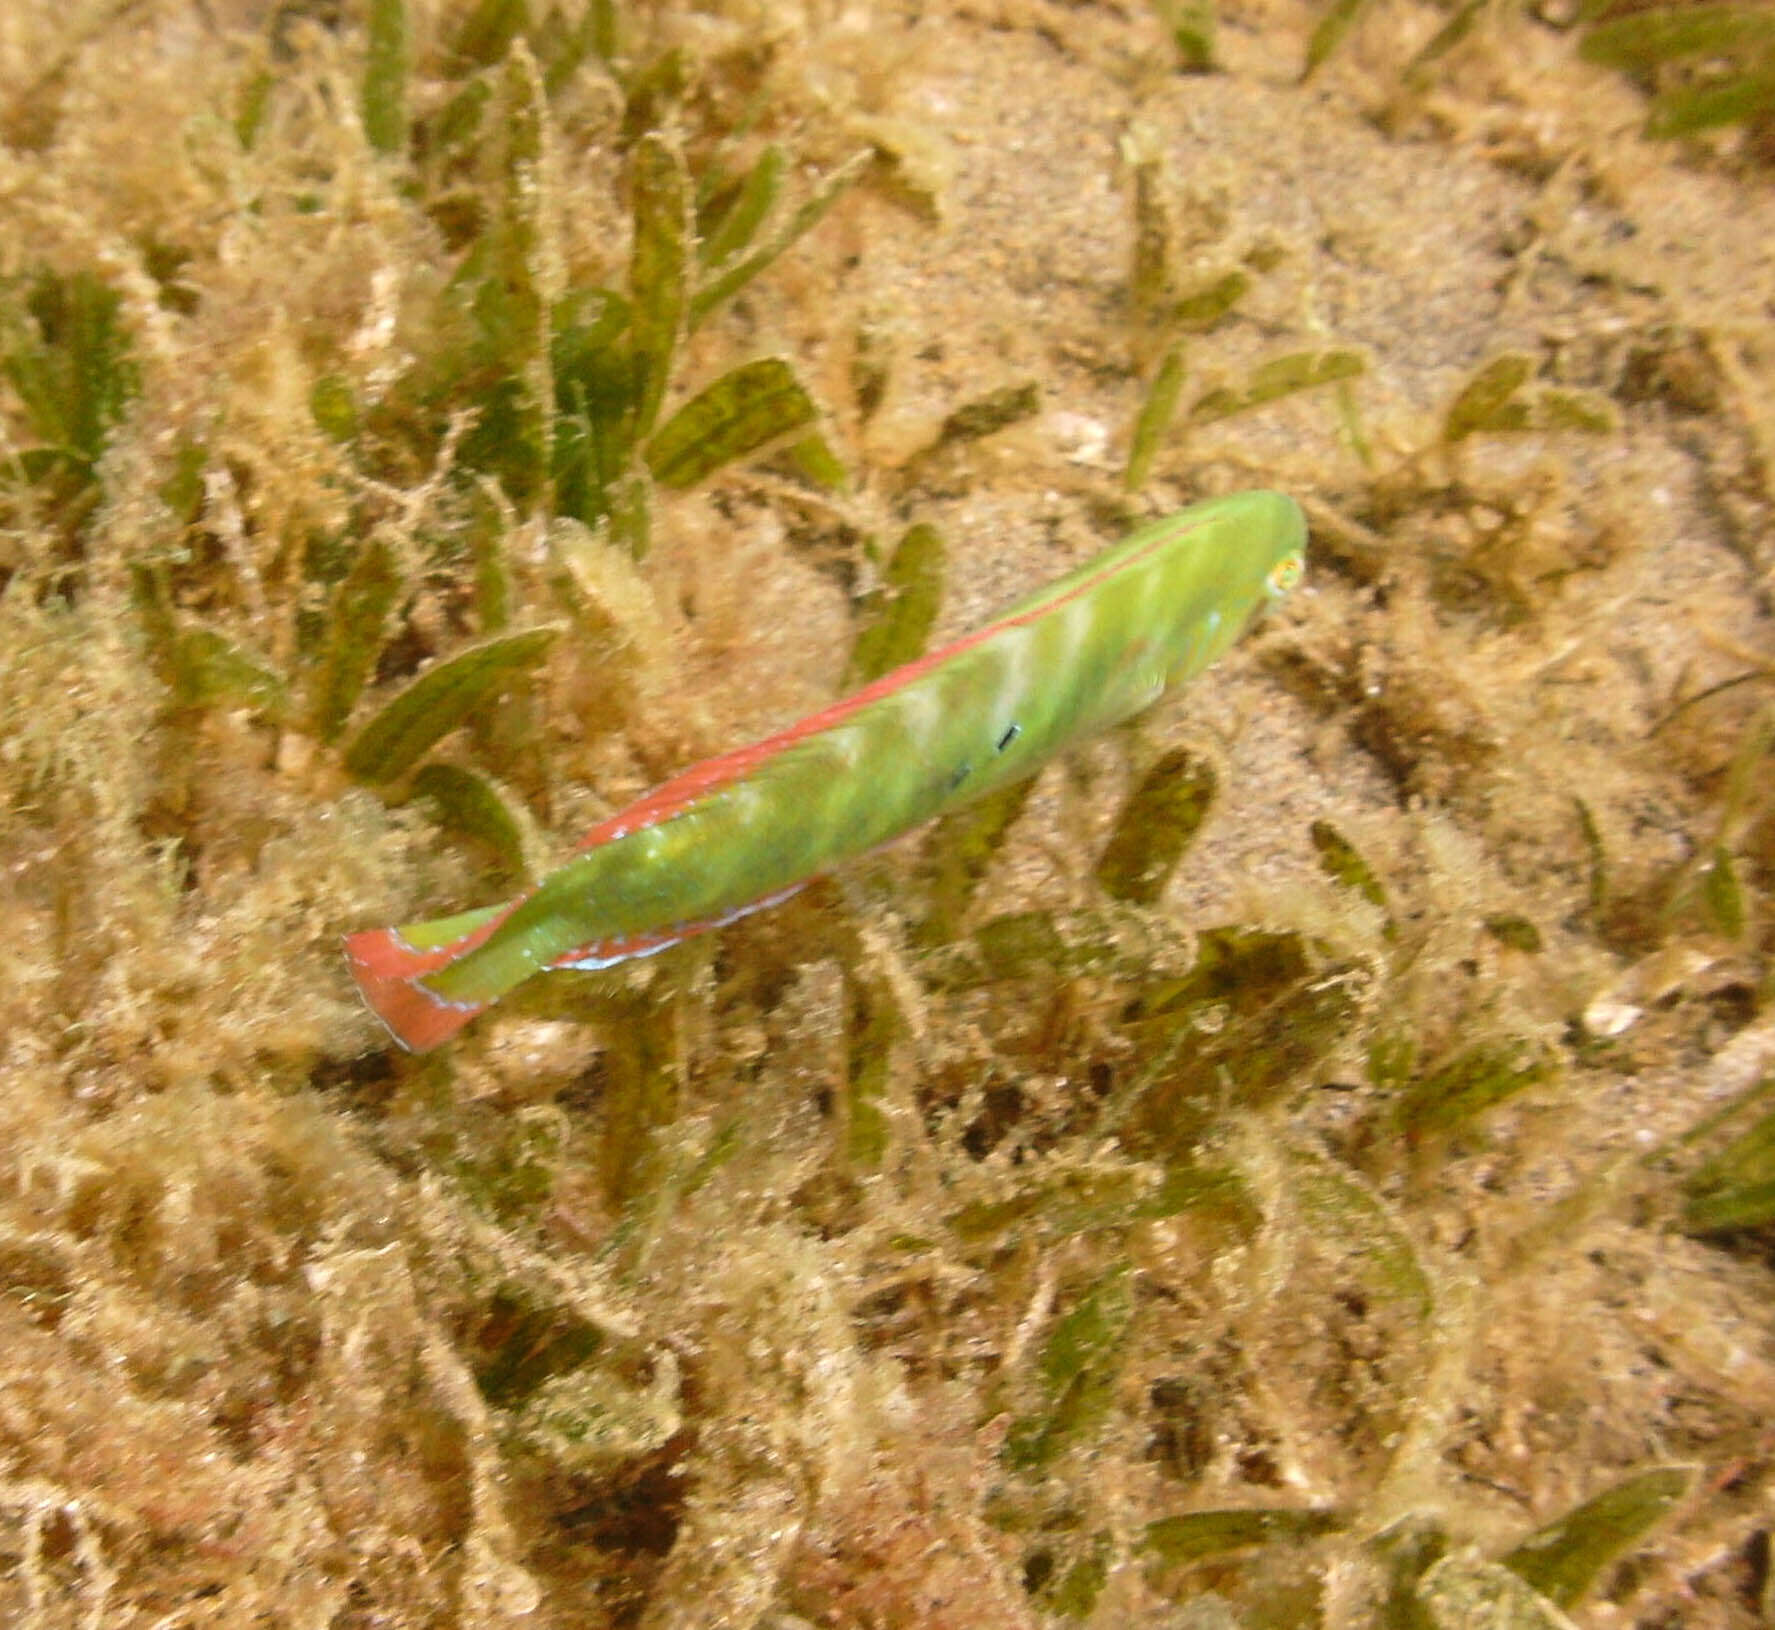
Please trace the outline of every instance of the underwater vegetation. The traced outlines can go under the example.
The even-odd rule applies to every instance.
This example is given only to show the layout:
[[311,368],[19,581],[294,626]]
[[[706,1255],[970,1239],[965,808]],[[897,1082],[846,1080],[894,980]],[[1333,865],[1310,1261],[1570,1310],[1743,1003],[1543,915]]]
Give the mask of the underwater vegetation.
[[[829,16],[807,7],[366,0],[341,6],[22,8],[1,27],[0,506],[0,1620],[34,1625],[694,1625],[1755,1626],[1770,1615],[1768,1243],[1775,1216],[1768,896],[1775,883],[1767,277],[1755,183],[1769,75],[1761,13],[1729,8],[1334,7],[1314,18],[1188,5]],[[750,917],[645,961],[528,981],[472,1030],[422,1058],[394,1049],[354,1001],[340,937],[525,890],[597,822],[678,771],[867,685],[1169,511],[1257,486],[1297,493],[1311,525],[1309,579],[1186,694]],[[1646,146],[1517,99],[1506,70],[1527,39],[1646,118]],[[1393,17],[1433,39],[1388,120],[1350,58]],[[1690,280],[1654,184],[1734,202]],[[1668,147],[1714,126],[1740,145]]]
[[[1511,0],[1459,0],[1439,9],[1446,14],[1399,70],[1397,93],[1388,117],[1398,120],[1478,32],[1544,25],[1572,31],[1581,60],[1620,71],[1648,98],[1642,133],[1650,140],[1693,138],[1712,131],[1737,129],[1742,138],[1740,151],[1752,165],[1766,168],[1775,153],[1775,24],[1766,7],[1685,0],[1665,6],[1640,0],[1586,0],[1555,15],[1546,8],[1516,4]],[[1303,78],[1310,78],[1333,56],[1374,7],[1371,0],[1331,0],[1322,11],[1307,49]]]

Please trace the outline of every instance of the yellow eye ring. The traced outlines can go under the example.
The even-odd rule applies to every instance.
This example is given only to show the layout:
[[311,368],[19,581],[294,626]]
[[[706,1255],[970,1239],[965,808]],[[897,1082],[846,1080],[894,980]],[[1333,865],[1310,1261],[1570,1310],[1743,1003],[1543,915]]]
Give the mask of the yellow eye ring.
[[1281,597],[1296,588],[1304,578],[1305,566],[1304,556],[1296,551],[1280,561],[1270,570],[1266,580],[1267,592],[1274,597]]

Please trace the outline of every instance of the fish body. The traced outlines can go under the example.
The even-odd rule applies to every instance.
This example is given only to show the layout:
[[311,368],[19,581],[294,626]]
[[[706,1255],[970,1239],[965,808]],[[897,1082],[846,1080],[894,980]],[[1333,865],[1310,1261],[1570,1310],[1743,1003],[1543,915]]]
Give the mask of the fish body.
[[787,898],[807,881],[997,787],[1029,776],[1070,743],[1129,717],[1224,655],[1259,609],[1294,585],[1304,569],[1305,522],[1297,503],[1277,493],[1251,492],[1196,505],[1148,525],[1066,576],[1004,610],[984,627],[902,667],[766,739],[694,765],[591,829],[565,863],[511,901],[440,919],[350,935],[347,959],[367,1003],[402,1045],[418,1052],[436,1046],[509,990],[549,968],[601,967],[648,954]]

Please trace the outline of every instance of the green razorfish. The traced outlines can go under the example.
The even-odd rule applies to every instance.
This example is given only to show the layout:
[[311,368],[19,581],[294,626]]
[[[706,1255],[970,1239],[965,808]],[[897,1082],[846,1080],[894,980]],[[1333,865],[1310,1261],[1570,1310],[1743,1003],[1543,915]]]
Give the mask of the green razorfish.
[[1301,581],[1306,523],[1292,498],[1259,490],[1205,502],[1151,523],[1081,567],[1006,609],[981,629],[902,667],[764,740],[694,765],[591,829],[568,861],[512,900],[444,918],[353,934],[345,942],[348,963],[367,1004],[404,1048],[434,1048],[514,987],[549,969],[602,967],[650,954],[783,900],[811,879],[1001,785],[1029,776],[1068,744],[1139,712],[1166,689],[1201,673],[1228,650],[1258,611]]

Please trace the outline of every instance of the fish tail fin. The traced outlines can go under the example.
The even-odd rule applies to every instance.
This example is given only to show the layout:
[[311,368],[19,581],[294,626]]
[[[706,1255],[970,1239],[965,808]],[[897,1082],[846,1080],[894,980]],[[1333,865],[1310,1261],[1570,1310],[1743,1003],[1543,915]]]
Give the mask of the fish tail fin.
[[348,965],[366,1005],[404,1049],[421,1053],[441,1045],[490,1004],[451,1002],[424,987],[421,978],[442,964],[436,953],[415,952],[393,928],[351,934],[344,941]]
[[345,937],[344,946],[349,969],[367,1006],[403,1049],[422,1053],[439,1046],[492,1004],[490,1000],[451,1001],[423,984],[424,977],[450,965],[483,943],[511,907],[486,908],[435,922],[359,932]]

